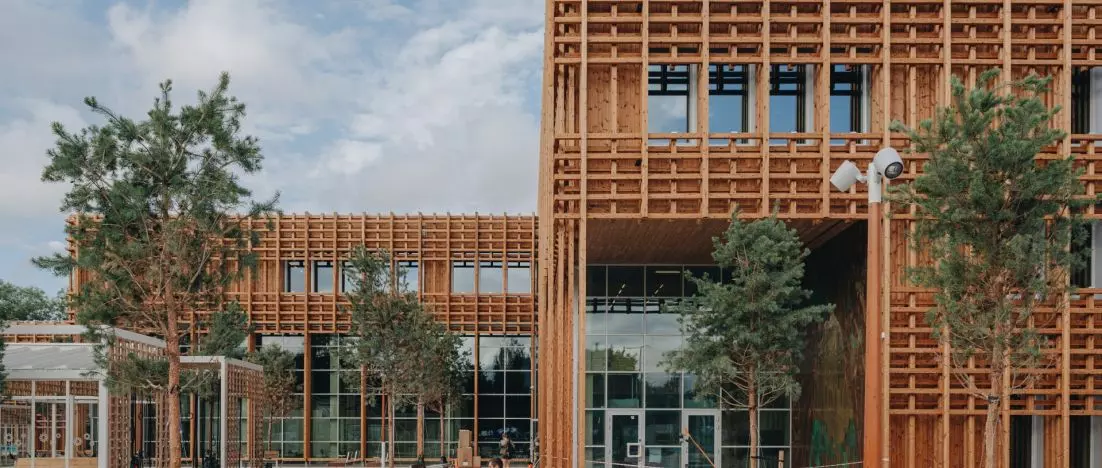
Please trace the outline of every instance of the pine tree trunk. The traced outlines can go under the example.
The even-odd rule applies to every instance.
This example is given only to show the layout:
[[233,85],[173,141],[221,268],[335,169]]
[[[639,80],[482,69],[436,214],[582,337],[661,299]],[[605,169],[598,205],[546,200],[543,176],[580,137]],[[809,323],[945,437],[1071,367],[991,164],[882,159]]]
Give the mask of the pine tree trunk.
[[756,384],[752,382],[748,386],[748,395],[747,393],[749,424],[749,450],[750,454],[749,464],[749,468],[757,468],[758,466],[758,435],[758,410]]
[[417,439],[417,452],[420,458],[424,453],[424,412],[424,405],[419,398],[417,405]]
[[445,419],[444,415],[445,407],[441,405],[439,416],[440,425],[439,434],[439,441],[440,453],[441,457],[446,456],[445,451]]
[[166,399],[169,426],[168,433],[168,467],[177,468],[181,467],[182,444],[179,423],[181,419],[180,408],[180,375],[181,371],[180,360],[179,339],[177,331],[176,314],[170,309],[167,326],[168,332],[165,337],[165,352],[168,363],[168,388]]
[[998,464],[996,454],[998,427],[1001,409],[1001,405],[1003,389],[1003,365],[993,365],[991,371],[991,387],[989,392],[984,429],[984,464],[985,468],[996,468]]

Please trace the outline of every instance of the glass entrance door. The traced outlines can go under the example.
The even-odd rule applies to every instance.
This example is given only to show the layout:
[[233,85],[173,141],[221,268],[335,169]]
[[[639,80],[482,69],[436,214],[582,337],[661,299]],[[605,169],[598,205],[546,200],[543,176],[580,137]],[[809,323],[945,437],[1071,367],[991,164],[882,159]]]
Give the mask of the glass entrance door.
[[685,468],[709,468],[722,466],[719,458],[721,453],[719,444],[721,431],[719,412],[715,410],[684,410],[682,417],[682,425],[689,436],[684,438]]
[[642,412],[637,410],[630,411],[609,411],[606,421],[606,460],[610,461],[610,466],[620,467],[631,466],[640,466],[643,452],[642,436]]

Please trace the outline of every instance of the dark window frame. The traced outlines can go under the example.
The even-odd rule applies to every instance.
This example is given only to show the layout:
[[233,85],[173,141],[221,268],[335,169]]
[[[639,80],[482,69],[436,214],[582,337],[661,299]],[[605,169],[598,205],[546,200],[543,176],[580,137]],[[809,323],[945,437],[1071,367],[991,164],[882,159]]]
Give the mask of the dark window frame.
[[711,63],[708,68],[708,95],[725,96],[742,96],[741,123],[742,128],[738,131],[742,133],[750,131],[750,87],[751,65],[747,64],[733,64]]
[[1087,134],[1091,133],[1090,123],[1091,105],[1091,67],[1077,68],[1072,74],[1071,87],[1071,133],[1076,134]]
[[685,107],[684,126],[687,132],[692,132],[691,124],[692,119],[690,110],[691,106],[689,100],[691,96],[691,89],[693,84],[691,80],[691,64],[650,64],[648,70],[648,96],[673,96],[685,98]]
[[335,267],[335,263],[330,260],[313,260],[311,263],[311,289],[313,293],[334,293],[336,289],[336,285],[332,285],[332,289],[328,291],[319,291],[318,288],[319,268],[331,268],[330,276],[332,275],[332,271]]
[[[796,133],[803,133],[807,131],[807,92],[809,88],[807,81],[806,64],[779,64],[771,66],[769,83],[770,89],[769,96],[796,96]],[[795,85],[795,89],[784,88],[787,85]]]
[[[861,129],[864,115],[864,71],[862,65],[854,65],[836,64],[831,68],[830,79],[830,96],[841,96],[850,98],[850,128],[855,129]],[[850,84],[849,89],[838,89],[839,84]],[[838,70],[841,67],[849,67],[849,69]],[[860,130],[851,130],[855,133]]]
[[[283,277],[283,285],[282,289],[284,293],[306,293],[306,276],[307,272],[305,260],[284,260],[282,269]],[[292,271],[297,268],[297,269],[301,269],[302,291],[294,291],[290,279],[292,276]]]

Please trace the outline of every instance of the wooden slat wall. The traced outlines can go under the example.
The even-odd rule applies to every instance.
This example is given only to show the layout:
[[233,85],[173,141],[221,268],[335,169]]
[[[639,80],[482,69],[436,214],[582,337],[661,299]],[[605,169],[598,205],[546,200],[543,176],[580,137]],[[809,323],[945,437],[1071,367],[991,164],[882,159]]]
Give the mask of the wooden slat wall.
[[[886,130],[891,119],[914,126],[948,102],[950,73],[971,84],[983,70],[1000,66],[1004,77],[1021,77],[1031,73],[1055,76],[1049,104],[1063,106],[1055,125],[1070,128],[1070,76],[1074,67],[1101,65],[1102,1],[1094,0],[626,0],[547,0],[540,176],[540,288],[541,352],[540,406],[542,455],[570,467],[577,446],[570,417],[573,394],[585,392],[561,361],[572,362],[574,320],[580,320],[576,297],[584,297],[585,247],[600,241],[586,237],[589,220],[620,220],[647,223],[673,219],[726,219],[736,206],[750,216],[762,216],[777,205],[780,217],[814,227],[818,221],[862,220],[866,211],[864,185],[842,194],[829,187],[829,176],[846,158],[864,167],[882,144],[907,149],[909,141]],[[932,301],[929,293],[907,285],[902,272],[924,258],[906,245],[905,234],[913,228],[913,214],[898,209],[885,230],[885,315],[889,332],[885,365],[892,467],[972,467],[981,464],[983,402],[970,397],[949,370],[944,347],[933,340],[924,316]],[[1067,451],[1070,415],[1102,415],[1100,371],[1102,305],[1092,292],[1067,299],[1068,307],[1039,312],[1036,322],[1053,344],[1053,364],[1044,377],[1005,405],[1003,421],[1011,414],[1045,414],[1046,447],[1054,458]],[[755,127],[745,135],[708,133],[708,97],[697,99],[698,128],[676,135],[682,144],[651,142],[675,136],[647,134],[646,70],[650,64],[697,64],[704,71],[709,63],[758,65]],[[772,64],[816,65],[814,125],[804,134],[769,133],[767,67]],[[861,64],[869,66],[870,126],[865,134],[830,134],[824,72],[832,64]],[[1088,194],[1100,193],[1099,135],[1070,135],[1040,156],[1044,159],[1075,154],[1084,170]],[[923,155],[909,156],[901,182],[912,180],[921,168]],[[1000,438],[1004,449],[1010,437],[1004,424]],[[703,71],[697,89],[707,90]],[[1102,218],[1092,207],[1087,217]]]
[[[364,245],[371,249],[388,249],[396,260],[417,260],[419,268],[420,298],[437,317],[454,331],[469,333],[531,333],[534,325],[536,301],[534,293],[480,294],[452,294],[451,261],[457,259],[467,260],[524,261],[530,262],[532,283],[527,290],[535,292],[536,264],[536,222],[534,216],[484,215],[462,215],[288,214],[273,219],[270,231],[262,220],[255,221],[253,228],[261,232],[261,242],[252,249],[259,257],[257,270],[229,288],[228,298],[239,301],[259,333],[329,333],[348,330],[348,316],[340,310],[346,304],[339,293],[283,293],[283,260],[306,260],[306,290],[311,292],[311,261],[329,260],[338,266],[355,246]],[[72,287],[79,287],[89,276],[83,272],[75,272],[71,278]],[[333,282],[339,289],[340,275],[336,267]],[[202,321],[208,313],[201,310],[194,315]]]

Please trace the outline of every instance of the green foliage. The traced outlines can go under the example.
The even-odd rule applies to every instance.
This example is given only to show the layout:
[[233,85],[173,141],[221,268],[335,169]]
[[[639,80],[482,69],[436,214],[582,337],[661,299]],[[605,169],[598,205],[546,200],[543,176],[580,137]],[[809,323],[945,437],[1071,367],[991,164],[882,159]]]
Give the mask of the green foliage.
[[[1048,345],[1029,322],[1034,309],[1052,302],[1069,289],[1066,272],[1085,261],[1084,249],[1067,247],[1082,242],[1084,232],[1078,212],[1094,201],[1082,196],[1084,190],[1071,157],[1036,162],[1039,152],[1065,137],[1064,132],[1050,127],[1058,108],[1046,108],[1043,98],[1051,79],[1032,76],[1013,83],[995,84],[999,70],[990,70],[979,77],[977,87],[968,90],[955,76],[952,82],[952,106],[938,110],[935,117],[912,129],[895,122],[892,129],[905,132],[913,141],[915,153],[929,153],[929,160],[915,183],[903,186],[893,197],[917,207],[917,229],[912,239],[917,249],[930,253],[933,263],[912,269],[910,277],[918,285],[934,289],[936,306],[927,316],[937,338],[949,340],[955,367],[965,366],[971,356],[990,361],[990,371],[1000,377],[1005,367],[1018,385],[1027,377],[1016,370],[1044,364],[1042,349]],[[999,389],[972,389],[995,401],[1006,396]],[[975,385],[961,376],[970,387]]]
[[[59,208],[74,215],[66,230],[79,249],[79,255],[60,254],[33,260],[37,266],[65,275],[77,268],[92,278],[73,293],[71,304],[78,322],[87,326],[91,337],[101,334],[101,325],[120,326],[158,336],[166,341],[167,376],[165,380],[169,418],[178,417],[180,392],[179,341],[190,332],[182,325],[192,311],[223,311],[224,288],[256,264],[256,256],[247,247],[259,240],[251,221],[274,211],[275,199],[254,203],[251,192],[240,183],[240,176],[260,171],[262,157],[257,138],[240,134],[246,107],[228,94],[229,76],[223,73],[212,92],[199,92],[197,104],[175,108],[170,98],[171,82],[162,83],[160,96],[142,121],[119,115],[92,98],[84,99],[89,110],[106,121],[72,133],[56,122],[52,127],[56,140],[41,178],[46,182],[65,184],[69,189]],[[132,359],[110,365],[107,380],[134,379],[120,384],[145,386],[161,368],[159,361],[144,364]],[[179,465],[180,435],[170,430],[168,448],[171,466]]]
[[294,374],[295,366],[295,358],[294,354],[275,345],[266,345],[246,356],[249,361],[264,367],[263,380],[264,389],[260,403],[265,420],[268,450],[272,439],[272,430],[275,420],[288,416],[296,407],[301,400],[295,397],[294,393],[299,390]]
[[716,395],[724,408],[755,408],[772,403],[782,397],[796,398],[800,390],[796,375],[800,355],[805,346],[805,327],[821,320],[833,305],[805,305],[811,292],[801,287],[807,253],[794,230],[790,230],[776,216],[751,222],[740,221],[735,212],[730,226],[721,238],[716,238],[713,258],[718,265],[733,271],[730,281],[724,282],[709,277],[691,278],[699,290],[696,296],[671,308],[682,314],[680,320],[685,338],[682,349],[667,354],[665,364],[670,370],[681,369],[697,376],[697,388],[701,393]]
[[21,287],[0,279],[0,315],[4,320],[17,321],[58,321],[66,319],[65,308],[65,300],[64,291],[60,291],[56,297],[51,298],[41,289],[33,286]]
[[[464,369],[470,358],[460,352],[461,338],[450,333],[427,312],[412,293],[402,293],[398,283],[401,271],[395,271],[388,253],[372,252],[361,246],[353,251],[346,267],[352,286],[346,297],[350,303],[351,331],[339,355],[343,366],[365,369],[370,381],[377,383],[379,392],[387,397],[389,414],[393,415],[395,408],[417,404],[427,404],[441,409],[460,394]],[[394,453],[392,439],[389,453]],[[354,374],[345,378],[359,377]]]
[[227,303],[226,310],[213,313],[209,322],[206,326],[207,334],[201,338],[196,351],[194,354],[212,356],[223,356],[235,359],[244,359],[246,354],[243,344],[253,331],[253,327],[248,321],[248,317],[236,302]]

